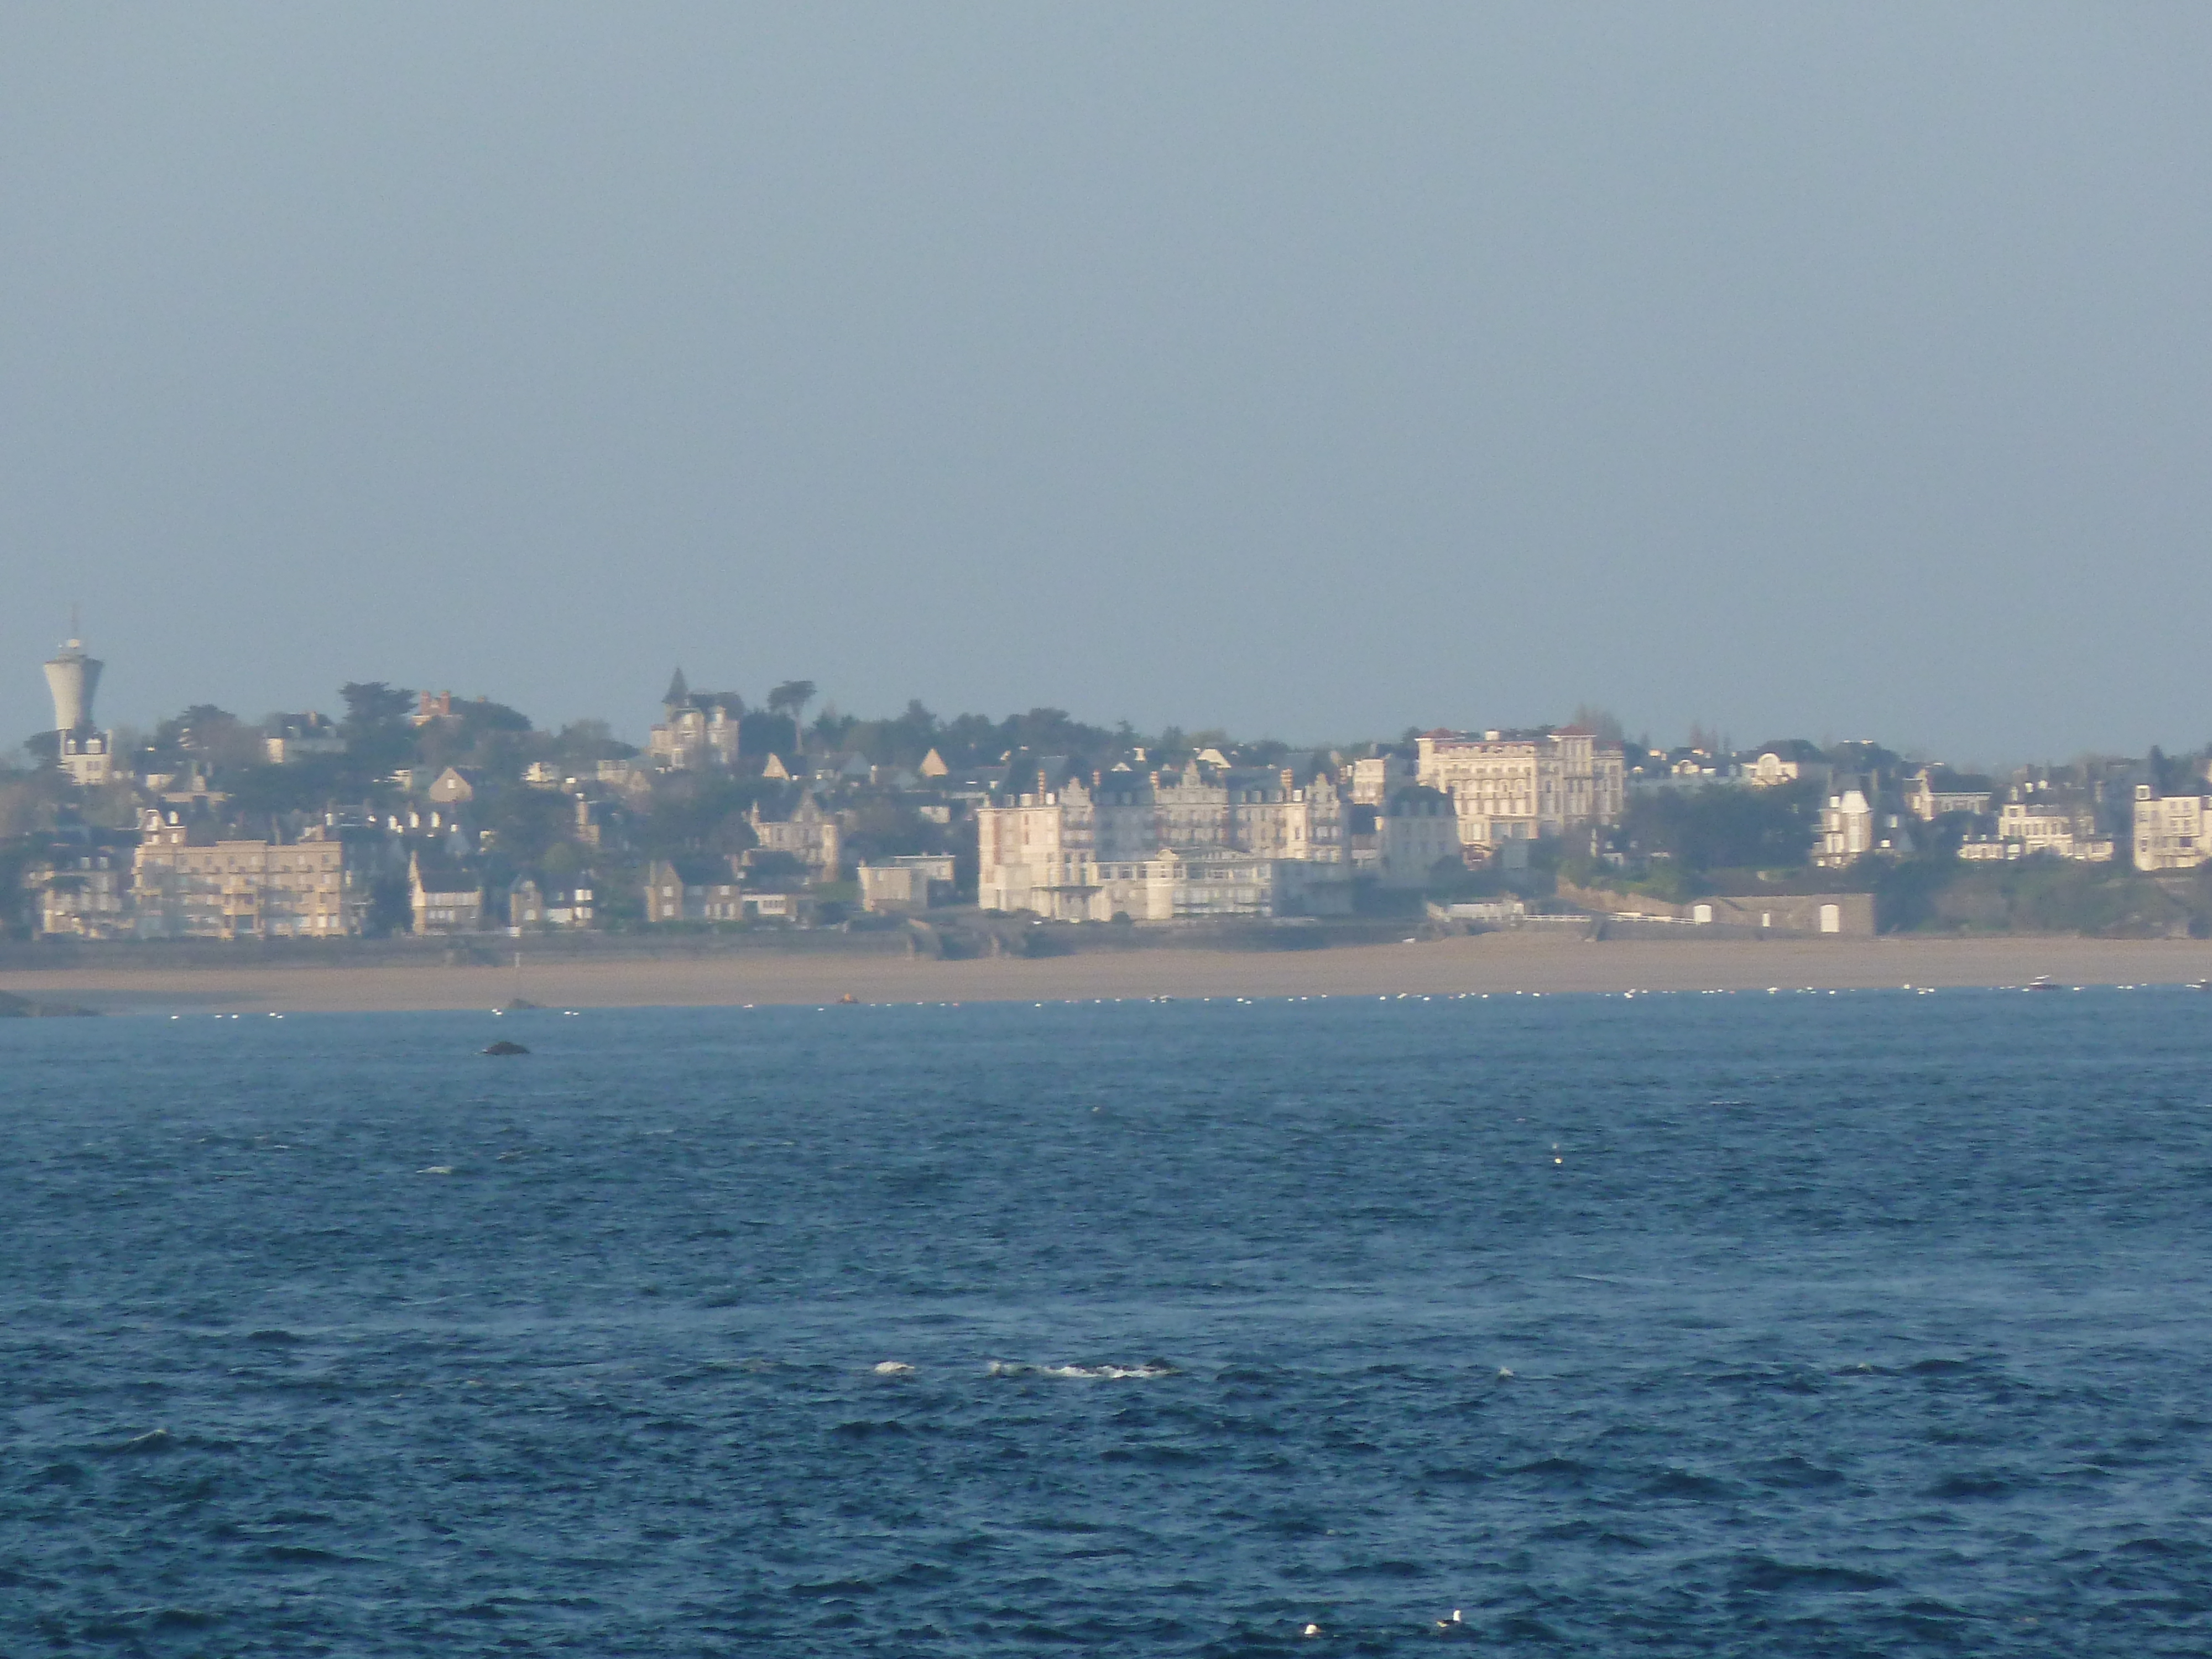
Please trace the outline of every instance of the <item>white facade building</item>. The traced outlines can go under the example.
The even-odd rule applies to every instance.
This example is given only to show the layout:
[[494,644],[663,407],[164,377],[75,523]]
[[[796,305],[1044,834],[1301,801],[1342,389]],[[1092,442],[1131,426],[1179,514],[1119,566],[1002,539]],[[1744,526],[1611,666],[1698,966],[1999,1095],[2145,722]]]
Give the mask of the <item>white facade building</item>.
[[1390,887],[1422,888],[1431,883],[1440,863],[1460,864],[1463,856],[1457,817],[1450,799],[1436,790],[1416,785],[1401,787],[1381,805],[1352,806],[1352,859],[1354,868]]
[[60,731],[57,761],[78,785],[89,787],[107,784],[118,777],[112,752],[112,733],[96,730]]
[[1182,774],[1106,773],[1091,787],[1073,779],[1054,791],[1021,796],[1013,805],[978,807],[979,903],[986,910],[1024,911],[1059,920],[1169,920],[1190,915],[1318,914],[1349,908],[1351,867],[1344,793],[1334,779],[1320,775],[1301,787],[1291,773],[1229,772],[1210,781],[1194,771]]
[[2194,869],[2212,858],[2212,795],[2158,796],[2148,784],[2136,788],[2133,834],[2134,860],[2136,869],[2148,871]]
[[1462,733],[1437,729],[1418,738],[1417,781],[1453,799],[1462,848],[1484,851],[1506,842],[1532,840],[1582,825],[1614,823],[1621,814],[1625,792],[1623,753],[1617,744],[1599,743],[1591,732],[1570,726],[1547,732]]
[[1417,781],[1417,764],[1413,758],[1397,750],[1387,750],[1381,754],[1354,759],[1350,767],[1352,803],[1360,805],[1378,806],[1386,803],[1401,789]]
[[1962,813],[1978,817],[1988,813],[1993,792],[1984,779],[1960,779],[1935,769],[1923,767],[1908,784],[1905,798],[1910,811],[1921,820],[1931,822],[1944,816]]
[[1832,779],[1824,801],[1812,861],[1818,867],[1841,868],[1868,854],[1903,855],[1914,848],[1911,817],[1869,776],[1845,774]]
[[926,911],[933,902],[950,896],[955,879],[955,861],[952,854],[910,854],[895,856],[882,865],[860,864],[856,869],[863,909],[871,913],[916,913]]
[[2022,857],[2039,853],[2066,859],[2100,862],[2110,860],[2114,852],[2112,838],[2095,836],[2094,811],[2051,801],[2034,800],[2004,802],[1998,812],[1997,839],[2002,843],[2019,843]]
[[2109,862],[2117,855],[2114,836],[2097,831],[2095,804],[2087,800],[2067,801],[2039,794],[2003,803],[1998,810],[1996,834],[1992,837],[1968,840],[1959,848],[1959,857],[1968,861],[2006,861],[2039,855],[2087,862]]
[[1123,861],[1071,857],[1051,872],[1052,880],[997,889],[997,896],[1019,896],[1023,902],[989,904],[986,908],[1027,910],[1048,921],[1107,922],[1125,916],[1132,921],[1255,919],[1349,914],[1352,893],[1348,866],[1262,856],[1221,847],[1157,849],[1148,856]]

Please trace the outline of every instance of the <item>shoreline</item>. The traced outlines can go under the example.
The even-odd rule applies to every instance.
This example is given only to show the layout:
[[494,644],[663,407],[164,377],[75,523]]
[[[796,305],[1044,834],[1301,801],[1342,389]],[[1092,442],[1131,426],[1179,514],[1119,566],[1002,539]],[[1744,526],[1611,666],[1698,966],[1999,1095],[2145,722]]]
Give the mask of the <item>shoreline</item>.
[[2067,936],[1963,939],[1584,940],[1500,933],[1391,945],[1348,945],[1313,951],[1161,951],[946,961],[912,957],[781,955],[542,961],[521,969],[438,963],[0,970],[0,993],[115,1013],[184,1012],[418,1012],[492,1009],[520,996],[545,1007],[592,1008],[833,1003],[848,995],[861,1002],[942,1002],[1531,992],[2017,986],[2045,975],[2067,985],[2180,984],[2212,976],[2212,941],[2101,939]]

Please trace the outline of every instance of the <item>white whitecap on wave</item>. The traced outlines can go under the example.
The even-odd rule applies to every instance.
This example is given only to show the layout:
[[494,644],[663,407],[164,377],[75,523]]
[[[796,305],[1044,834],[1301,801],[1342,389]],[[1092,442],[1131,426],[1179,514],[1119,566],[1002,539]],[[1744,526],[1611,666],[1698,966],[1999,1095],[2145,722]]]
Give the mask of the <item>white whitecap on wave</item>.
[[1178,1375],[1176,1369],[1164,1360],[1157,1359],[1131,1365],[1109,1364],[1093,1364],[1033,1365],[1017,1362],[991,1361],[987,1374],[994,1376],[1032,1376],[1102,1380],[1152,1379]]
[[872,1368],[874,1374],[880,1376],[900,1376],[911,1374],[915,1368],[911,1364],[902,1362],[887,1360],[878,1364]]

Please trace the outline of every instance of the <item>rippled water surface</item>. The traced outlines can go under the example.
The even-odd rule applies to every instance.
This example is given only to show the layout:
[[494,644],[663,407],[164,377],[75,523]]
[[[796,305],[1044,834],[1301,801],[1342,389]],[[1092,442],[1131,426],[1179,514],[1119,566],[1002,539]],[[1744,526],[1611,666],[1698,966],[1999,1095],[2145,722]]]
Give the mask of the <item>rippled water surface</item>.
[[[1486,1653],[2198,1655],[2212,1650],[2211,997],[2163,990],[1273,1002],[12,1022],[0,1038],[0,1653],[784,1655],[1403,1653],[1456,1642]],[[497,1036],[534,1050],[505,1060],[476,1052]]]

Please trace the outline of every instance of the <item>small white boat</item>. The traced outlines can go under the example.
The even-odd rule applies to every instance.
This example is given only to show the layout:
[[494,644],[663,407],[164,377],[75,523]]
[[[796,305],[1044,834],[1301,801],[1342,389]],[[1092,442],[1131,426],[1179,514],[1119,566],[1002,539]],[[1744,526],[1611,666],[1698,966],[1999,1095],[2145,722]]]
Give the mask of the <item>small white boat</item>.
[[2053,981],[2050,975],[2038,975],[2038,977],[2021,988],[2028,991],[2058,991],[2066,988]]

